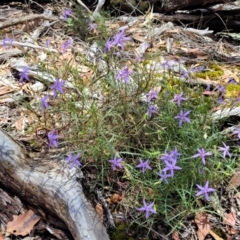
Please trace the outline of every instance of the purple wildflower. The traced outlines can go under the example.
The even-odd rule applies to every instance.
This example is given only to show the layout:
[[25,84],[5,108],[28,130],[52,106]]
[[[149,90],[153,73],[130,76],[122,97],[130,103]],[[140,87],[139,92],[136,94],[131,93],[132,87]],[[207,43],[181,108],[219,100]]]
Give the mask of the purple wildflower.
[[173,60],[168,60],[164,62],[161,64],[163,66],[164,70],[172,70],[170,69],[174,70],[175,67],[179,65],[179,63],[177,61]]
[[118,80],[120,79],[122,79],[126,82],[124,83],[128,83],[129,81],[129,77],[131,73],[132,75],[132,71],[129,71],[128,66],[125,66],[118,74],[116,79]]
[[189,111],[183,112],[181,109],[179,114],[180,115],[178,115],[173,118],[178,119],[179,119],[179,127],[181,127],[183,123],[184,122],[188,122],[189,124],[190,120],[187,116],[191,111]]
[[74,39],[70,38],[68,40],[64,42],[61,46],[61,50],[62,54],[66,53],[68,47],[72,44],[73,44],[73,40]]
[[73,168],[75,166],[82,166],[82,165],[79,160],[80,154],[73,155],[70,153],[69,155],[65,160],[71,163],[70,168]]
[[235,134],[237,134],[239,139],[240,139],[240,129],[236,129],[232,132]]
[[49,106],[47,100],[48,102],[48,96],[45,96],[40,99],[41,105],[43,109],[47,109]]
[[177,103],[178,107],[180,107],[181,101],[184,101],[188,99],[183,97],[182,98],[183,92],[179,94],[177,94],[175,95],[172,101]]
[[189,77],[189,72],[187,70],[183,69],[181,69],[180,73],[181,77],[179,78],[184,78],[184,79]]
[[224,153],[222,153],[224,158],[228,155],[230,158],[231,156],[230,152],[229,154],[229,148],[231,147],[228,146],[223,142],[224,147],[219,147],[219,150],[223,152]]
[[109,51],[114,45],[120,45],[121,49],[124,50],[124,42],[127,41],[131,40],[131,38],[129,37],[125,37],[124,35],[124,31],[126,30],[122,29],[117,33],[117,34],[113,36],[112,40],[110,39],[108,39],[105,45],[105,49]]
[[237,83],[235,79],[231,77],[230,77],[228,81],[228,84],[236,84]]
[[49,142],[49,147],[54,146],[54,147],[58,147],[58,143],[56,139],[59,138],[59,135],[55,134],[55,130],[53,130],[47,134]]
[[200,157],[204,165],[206,164],[205,156],[206,158],[206,156],[210,156],[213,154],[210,152],[206,152],[203,148],[201,149],[196,150],[199,152],[191,157],[193,158],[197,158]]
[[50,87],[53,91],[53,98],[56,98],[58,92],[63,93],[64,93],[63,87],[65,83],[65,81],[60,81],[57,77],[55,80],[55,83]]
[[182,168],[178,166],[176,166],[176,160],[172,160],[174,161],[169,162],[171,161],[165,161],[166,166],[163,170],[167,172],[167,171],[171,171],[170,172],[169,176],[173,177],[174,175],[174,170],[181,170]]
[[145,201],[145,198],[143,201],[143,206],[142,208],[138,208],[138,211],[145,211],[146,220],[147,219],[149,218],[149,214],[152,213],[156,214],[157,213],[153,208],[154,202],[153,202],[148,205]]
[[111,49],[112,46],[113,48],[112,40],[110,39],[108,39],[105,44],[105,50],[110,51]]
[[179,156],[183,155],[182,154],[178,152],[177,148],[175,146],[175,149],[170,151],[170,153],[175,160],[177,160]]
[[161,171],[158,175],[160,178],[160,180],[165,181],[167,183],[168,183],[167,178],[172,176],[168,175],[170,174],[167,174],[167,170],[165,169],[163,169],[162,172]]
[[146,169],[152,169],[149,165],[149,160],[146,160],[145,162],[141,159],[139,159],[140,163],[135,167],[138,168],[142,168],[142,173],[144,174]]
[[158,95],[159,91],[158,89],[151,89],[147,95],[147,102],[150,102],[154,97],[154,99],[158,99]]
[[220,93],[223,94],[224,94],[226,90],[225,87],[226,86],[218,86],[217,88]]
[[115,155],[114,159],[109,160],[109,161],[112,165],[112,170],[114,171],[118,168],[122,168],[122,163],[121,165],[122,159],[123,158],[117,158]]
[[11,46],[14,40],[13,38],[9,38],[7,37],[3,39],[3,47],[6,49],[9,47],[7,46]]
[[222,95],[220,96],[219,97],[217,101],[219,103],[224,103],[224,99]]
[[64,9],[63,15],[63,19],[66,21],[68,19],[68,15],[69,17],[72,13],[72,11],[68,9],[66,9],[65,11]]
[[172,152],[168,153],[165,151],[164,153],[160,158],[160,160],[164,161],[164,163],[169,162],[171,162],[175,160],[176,158],[175,159],[176,155]]
[[97,30],[96,29],[97,24],[95,23],[90,23],[88,29],[88,30],[93,31]]
[[29,67],[24,67],[22,71],[19,73],[20,77],[20,80],[19,80],[21,83],[25,80],[29,81],[28,70],[29,72]]
[[214,192],[216,190],[212,188],[209,188],[209,182],[208,180],[205,184],[205,186],[201,186],[197,184],[196,184],[200,191],[197,192],[196,196],[204,195],[206,200],[209,201],[209,197],[208,193],[210,192]]
[[124,42],[127,41],[131,40],[131,38],[130,37],[126,37],[124,36],[125,32],[124,33],[125,29],[121,29],[113,38],[113,40],[112,44],[115,45],[120,45],[121,49],[124,50]]
[[151,103],[148,107],[148,109],[147,113],[149,118],[151,118],[153,113],[157,113],[158,111],[158,107],[155,105],[151,105]]
[[47,48],[50,46],[51,40],[50,39],[46,39],[46,40],[45,44]]

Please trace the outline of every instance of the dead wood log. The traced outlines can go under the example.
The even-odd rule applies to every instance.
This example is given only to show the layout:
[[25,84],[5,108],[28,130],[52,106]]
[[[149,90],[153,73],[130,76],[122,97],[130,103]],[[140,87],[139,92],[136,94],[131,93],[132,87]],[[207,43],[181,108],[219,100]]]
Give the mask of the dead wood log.
[[[162,1],[161,1],[160,11],[163,12],[167,13],[172,12],[183,9],[195,6],[204,6],[208,4],[217,3],[224,3],[233,2],[233,0],[181,0],[183,1],[175,0],[164,0]],[[153,1],[155,2],[155,6],[158,7],[158,1]]]
[[63,161],[59,161],[47,159],[43,159],[40,161],[29,157],[25,149],[23,148],[6,133],[0,129],[0,182],[7,188],[11,189],[18,196],[31,204],[41,207],[56,215],[65,222],[69,229],[75,240],[108,240],[109,238],[106,230],[97,214],[84,195],[80,184],[77,180],[82,178],[82,172],[78,169],[69,169],[68,165]]

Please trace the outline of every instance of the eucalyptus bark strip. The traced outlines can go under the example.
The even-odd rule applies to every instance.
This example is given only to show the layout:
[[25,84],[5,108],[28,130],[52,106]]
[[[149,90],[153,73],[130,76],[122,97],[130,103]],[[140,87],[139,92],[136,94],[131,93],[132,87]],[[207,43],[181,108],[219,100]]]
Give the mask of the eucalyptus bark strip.
[[81,184],[77,180],[82,179],[82,172],[77,168],[69,169],[69,168],[66,162],[47,159],[37,160],[29,157],[25,149],[22,147],[7,134],[4,131],[0,130],[0,182],[7,188],[11,189],[14,193],[27,202],[36,206],[42,207],[58,217],[65,222],[75,240],[108,240],[109,238],[106,230],[96,212],[88,201],[83,193]]

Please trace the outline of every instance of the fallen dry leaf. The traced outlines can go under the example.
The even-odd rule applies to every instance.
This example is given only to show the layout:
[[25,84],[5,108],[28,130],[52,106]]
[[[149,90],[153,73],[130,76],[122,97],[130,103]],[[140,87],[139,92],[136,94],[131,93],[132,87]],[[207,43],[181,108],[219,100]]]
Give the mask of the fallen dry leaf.
[[208,219],[208,215],[204,212],[199,212],[201,213],[197,213],[195,217],[195,223],[196,223],[198,228],[197,232],[198,240],[204,240],[207,235],[208,233],[209,235],[210,229],[210,224]]
[[30,233],[33,227],[40,219],[40,217],[36,215],[35,214],[32,210],[29,210],[25,213],[17,216],[13,215],[13,221],[7,223],[7,227],[6,232],[19,236],[17,235],[25,236]]
[[98,214],[101,221],[103,224],[103,217],[104,217],[103,213],[103,209],[101,204],[99,203],[98,202],[95,208],[97,213]]
[[227,187],[226,188],[227,191],[229,191],[233,189],[238,187],[239,185],[240,187],[240,169],[238,168],[233,176],[230,181]]
[[232,209],[230,213],[226,214],[228,213],[225,213],[223,219],[223,223],[224,223],[231,226],[235,226],[236,222],[236,214],[235,210]]
[[123,197],[123,194],[121,193],[114,193],[113,195],[112,193],[111,199],[111,203],[117,203],[121,201],[122,201]]
[[176,231],[175,230],[172,234],[172,239],[175,240],[180,240],[179,233]]

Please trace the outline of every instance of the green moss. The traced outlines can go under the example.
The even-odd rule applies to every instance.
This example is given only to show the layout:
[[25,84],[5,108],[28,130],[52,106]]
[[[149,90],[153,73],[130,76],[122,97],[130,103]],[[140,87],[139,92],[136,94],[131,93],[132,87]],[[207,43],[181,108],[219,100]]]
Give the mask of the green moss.
[[112,230],[110,233],[110,239],[113,240],[134,240],[134,238],[130,237],[127,232],[128,226],[128,224],[126,223],[122,223],[118,224],[116,229]]
[[223,75],[224,73],[224,72],[220,66],[216,64],[210,64],[208,67],[209,70],[202,72],[197,73],[194,75],[198,78],[202,78],[206,79],[206,77],[208,77],[212,80],[213,79],[215,79]]

